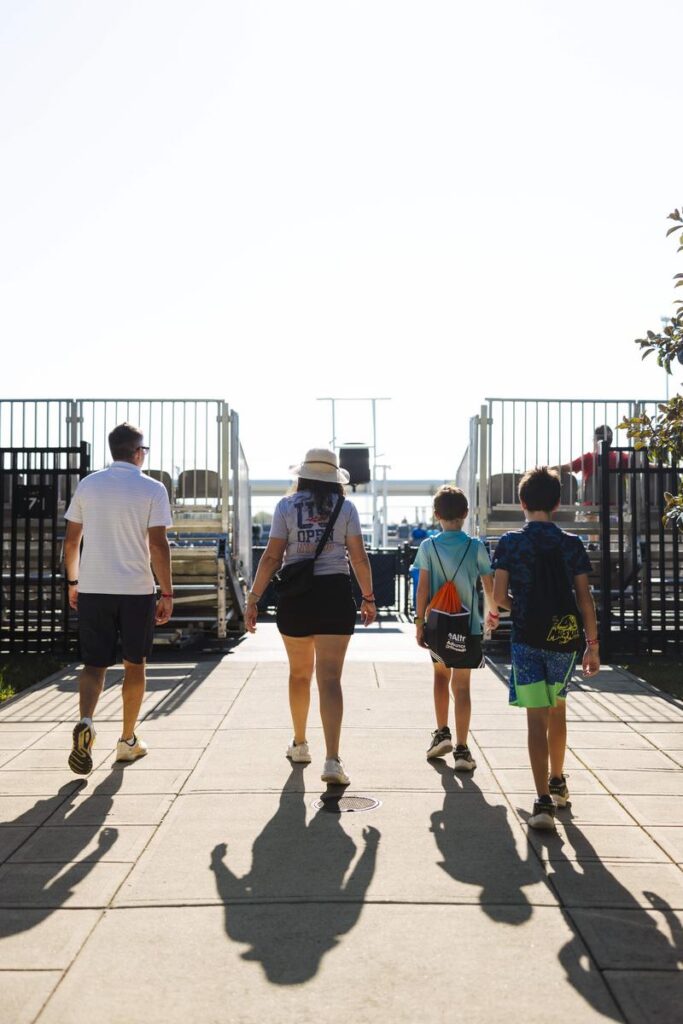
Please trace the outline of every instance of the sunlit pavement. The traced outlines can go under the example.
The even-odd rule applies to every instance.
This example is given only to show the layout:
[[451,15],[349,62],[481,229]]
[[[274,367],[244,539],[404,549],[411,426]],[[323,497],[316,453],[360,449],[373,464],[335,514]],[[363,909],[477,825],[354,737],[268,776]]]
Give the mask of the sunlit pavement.
[[559,812],[556,834],[529,833],[525,821],[533,802],[523,711],[507,708],[504,682],[489,668],[473,675],[472,749],[478,765],[473,777],[453,773],[452,756],[430,765],[424,756],[433,722],[430,664],[402,623],[390,621],[354,636],[344,675],[345,709],[342,753],[352,781],[348,793],[379,806],[343,814],[334,800],[320,804],[323,743],[314,691],[309,735],[313,764],[291,767],[284,754],[290,735],[285,657],[275,627],[269,622],[223,657],[179,655],[154,664],[140,732],[150,746],[150,756],[123,769],[112,764],[119,723],[118,671],[112,670],[96,723],[95,769],[85,781],[65,767],[76,714],[76,678],[72,671],[7,703],[0,712],[0,1023],[40,1024],[219,1022],[503,1021],[512,1017],[526,1022],[675,1021],[683,1001],[683,707],[622,672],[608,670],[570,695],[568,762],[572,806]]

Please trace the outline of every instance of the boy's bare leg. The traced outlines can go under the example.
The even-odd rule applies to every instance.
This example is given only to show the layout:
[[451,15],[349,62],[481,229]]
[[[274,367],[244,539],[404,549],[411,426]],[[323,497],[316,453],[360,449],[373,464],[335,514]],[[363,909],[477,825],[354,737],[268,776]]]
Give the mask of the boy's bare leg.
[[314,668],[315,654],[313,637],[294,637],[282,636],[289,662],[289,701],[292,720],[295,744],[300,744],[306,741],[306,731],[310,702],[310,688]]
[[531,767],[538,796],[549,795],[548,764],[549,754],[548,741],[549,707],[541,708],[527,708],[528,738],[528,748]]
[[81,718],[93,718],[96,707],[103,688],[106,672],[106,668],[85,665],[81,672],[79,680],[79,705]]
[[452,673],[452,682],[455,712],[456,744],[467,746],[471,715],[471,704],[470,687],[471,669],[454,669]]
[[448,725],[449,717],[449,705],[450,701],[449,686],[451,670],[437,662],[433,663],[434,675],[433,690],[436,725],[438,730]]
[[135,664],[124,660],[124,677],[122,687],[123,713],[123,720],[122,739],[131,740],[135,734],[135,729],[145,691],[146,679],[146,662]]
[[567,737],[566,714],[566,701],[560,699],[556,706],[549,709],[548,736],[548,742],[550,766],[550,775],[557,778],[561,778],[563,774]]

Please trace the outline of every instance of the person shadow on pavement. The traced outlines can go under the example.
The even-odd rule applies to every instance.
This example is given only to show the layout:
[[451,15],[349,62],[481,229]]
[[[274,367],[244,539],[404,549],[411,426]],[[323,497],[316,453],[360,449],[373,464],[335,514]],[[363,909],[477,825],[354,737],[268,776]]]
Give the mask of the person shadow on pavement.
[[508,811],[503,803],[490,804],[475,780],[476,773],[456,773],[443,759],[438,758],[429,762],[440,776],[444,791],[443,809],[431,815],[431,830],[443,859],[438,865],[455,880],[480,889],[479,906],[492,920],[511,925],[519,925],[529,920],[533,909],[522,887],[543,880],[534,854],[524,860],[520,855],[508,817]]
[[558,832],[536,833],[533,840],[552,855],[550,880],[555,886],[576,934],[559,952],[558,957],[571,984],[598,1011],[621,1021],[621,1015],[613,1006],[606,1003],[602,986],[596,983],[597,967],[602,970],[608,967],[624,971],[655,970],[678,971],[683,965],[683,929],[677,915],[666,901],[650,890],[642,890],[649,907],[644,905],[610,872],[580,828],[572,823],[570,807],[559,811],[558,819],[564,826],[567,841],[581,861],[571,860],[564,854],[564,840]]
[[367,890],[374,875],[380,832],[369,825],[362,829],[363,848],[355,862],[358,846],[342,827],[341,814],[332,812],[324,805],[307,824],[302,765],[292,765],[291,773],[282,791],[277,811],[253,843],[251,871],[240,878],[226,864],[228,843],[217,844],[212,852],[210,865],[225,912],[226,933],[233,941],[248,944],[250,948],[241,955],[244,960],[260,962],[269,981],[278,985],[294,985],[310,980],[317,972],[324,955],[338,944],[341,936],[350,932],[360,919]]
[[[0,906],[5,908],[0,915],[0,938],[30,930],[66,904],[78,886],[114,845],[118,837],[118,830],[104,825],[112,806],[114,796],[121,785],[123,773],[117,769],[75,805],[75,797],[83,797],[87,784],[83,781],[65,783],[56,795],[40,799],[27,811],[1,827],[32,827],[36,830],[8,853],[0,873]],[[59,824],[59,834],[53,851],[41,843],[41,828]],[[24,844],[38,844],[39,852],[33,860],[29,852],[26,859],[14,859]],[[77,859],[96,837],[97,845],[90,853],[87,860]],[[35,820],[41,820],[41,825],[35,828]]]

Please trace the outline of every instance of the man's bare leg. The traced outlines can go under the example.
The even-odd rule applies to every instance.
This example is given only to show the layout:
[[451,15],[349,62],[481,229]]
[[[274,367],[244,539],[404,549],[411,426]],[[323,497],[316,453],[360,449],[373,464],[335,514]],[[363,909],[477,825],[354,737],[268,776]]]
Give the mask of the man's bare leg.
[[81,672],[79,680],[79,706],[81,718],[93,719],[96,707],[104,685],[106,668],[85,665]]
[[135,664],[124,660],[124,678],[122,686],[123,712],[123,720],[122,739],[130,742],[135,734],[135,729],[145,692],[146,680],[146,662]]

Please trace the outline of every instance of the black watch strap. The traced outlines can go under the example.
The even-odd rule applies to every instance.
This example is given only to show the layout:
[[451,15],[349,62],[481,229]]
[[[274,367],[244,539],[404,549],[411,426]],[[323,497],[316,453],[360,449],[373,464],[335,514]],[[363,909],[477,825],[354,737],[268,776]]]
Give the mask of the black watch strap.
[[74,586],[78,584],[78,579],[72,580],[68,580],[67,578],[66,582],[68,586]]

